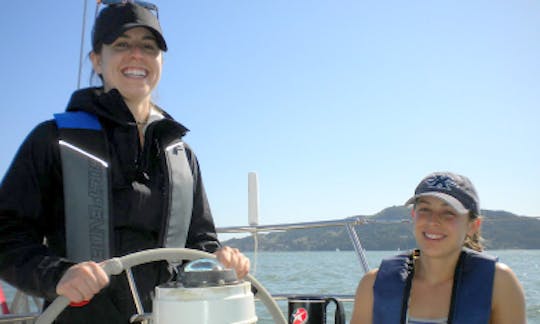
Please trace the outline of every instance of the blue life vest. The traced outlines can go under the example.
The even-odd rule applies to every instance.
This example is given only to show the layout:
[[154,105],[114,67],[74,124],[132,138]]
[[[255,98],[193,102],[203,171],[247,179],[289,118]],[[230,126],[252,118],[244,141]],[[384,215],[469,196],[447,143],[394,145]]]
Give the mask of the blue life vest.
[[[450,309],[448,316],[448,324],[484,324],[489,323],[491,312],[491,306],[496,258],[488,255],[464,248],[461,254],[455,271],[453,288]],[[389,324],[404,323],[412,278],[413,268],[412,255],[408,253],[395,256],[383,260],[377,274],[373,290],[374,295],[373,314],[373,323],[380,324]]]
[[[64,197],[67,258],[77,262],[90,260],[101,261],[111,257],[112,245],[111,192],[111,173],[109,163],[108,145],[105,134],[97,117],[87,112],[78,111],[55,114],[55,120],[59,130],[59,143],[62,166]],[[169,213],[163,246],[167,247],[184,248],[186,243],[193,207],[193,175],[181,140],[177,139],[164,149],[167,166],[169,189],[168,195]]]

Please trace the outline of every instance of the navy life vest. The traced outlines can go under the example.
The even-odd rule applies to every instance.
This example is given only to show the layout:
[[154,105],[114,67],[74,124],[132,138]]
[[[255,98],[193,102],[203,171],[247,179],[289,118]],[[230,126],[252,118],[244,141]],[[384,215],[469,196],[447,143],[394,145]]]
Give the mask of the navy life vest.
[[[59,131],[59,144],[62,164],[64,197],[67,258],[77,262],[92,260],[99,262],[110,258],[112,249],[111,184],[111,172],[109,164],[108,144],[100,122],[95,115],[81,111],[61,113],[54,115]],[[169,182],[169,212],[164,247],[185,247],[193,206],[193,176],[182,141],[178,139],[172,143],[164,150],[167,162]]]
[[[455,271],[450,310],[448,316],[448,324],[484,324],[489,322],[491,311],[491,305],[496,258],[488,255],[464,248],[461,254]],[[382,324],[389,324],[404,323],[412,280],[413,266],[412,257],[409,253],[395,256],[383,260],[377,274],[373,290],[374,295],[373,314],[373,323]]]

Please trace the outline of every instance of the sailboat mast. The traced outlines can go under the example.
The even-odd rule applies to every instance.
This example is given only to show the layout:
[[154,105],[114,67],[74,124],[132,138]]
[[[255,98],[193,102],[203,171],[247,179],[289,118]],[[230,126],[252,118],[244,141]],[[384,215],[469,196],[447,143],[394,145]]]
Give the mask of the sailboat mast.
[[83,18],[82,21],[81,41],[80,46],[79,63],[78,72],[77,89],[80,89],[82,70],[82,66],[84,54],[83,55],[84,49],[85,36],[87,9],[87,0],[84,0]]

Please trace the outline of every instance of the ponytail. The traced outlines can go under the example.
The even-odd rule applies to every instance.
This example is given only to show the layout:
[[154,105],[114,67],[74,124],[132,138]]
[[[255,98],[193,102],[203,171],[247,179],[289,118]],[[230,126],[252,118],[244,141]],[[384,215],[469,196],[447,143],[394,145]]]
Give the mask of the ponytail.
[[[481,252],[484,250],[484,244],[483,246],[484,239],[481,235],[481,231],[480,226],[477,231],[472,234],[471,236],[467,235],[465,239],[464,246],[468,248],[476,251]],[[471,211],[469,213],[469,221],[473,221],[480,220],[481,216]]]

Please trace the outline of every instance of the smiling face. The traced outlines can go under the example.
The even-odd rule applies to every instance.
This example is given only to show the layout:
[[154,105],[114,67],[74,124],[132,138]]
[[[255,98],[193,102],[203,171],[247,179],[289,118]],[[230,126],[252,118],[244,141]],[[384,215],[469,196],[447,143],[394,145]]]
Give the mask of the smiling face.
[[468,214],[460,214],[444,201],[438,198],[430,196],[425,196],[417,199],[414,212],[414,231],[417,243],[423,254],[433,256],[445,256],[451,254],[458,254],[463,246],[466,236],[471,235],[478,230],[479,222],[471,221]]
[[109,45],[104,44],[100,53],[92,52],[90,56],[95,72],[102,76],[105,92],[116,88],[127,102],[139,103],[150,99],[152,90],[156,87],[161,77],[162,61],[162,53],[157,44],[153,33],[145,27],[136,27],[126,31],[113,42]]

